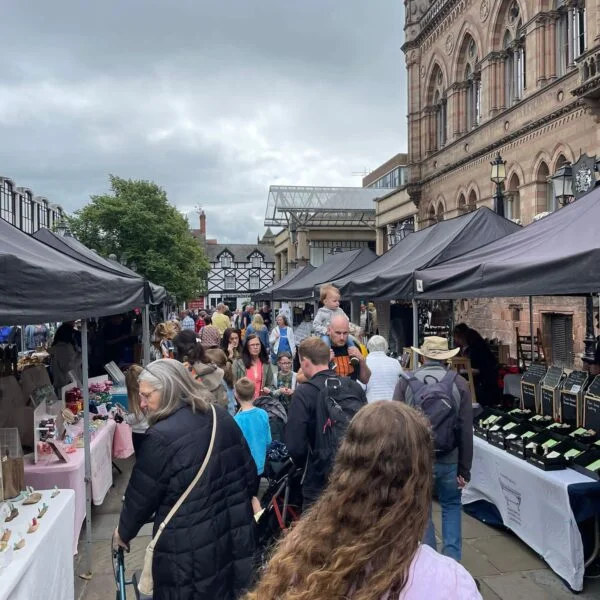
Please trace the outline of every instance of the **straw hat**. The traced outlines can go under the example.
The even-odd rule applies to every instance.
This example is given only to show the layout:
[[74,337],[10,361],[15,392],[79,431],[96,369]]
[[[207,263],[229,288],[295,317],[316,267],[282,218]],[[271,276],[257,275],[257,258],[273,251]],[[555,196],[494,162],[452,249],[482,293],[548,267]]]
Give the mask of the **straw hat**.
[[460,348],[449,350],[448,344],[448,340],[445,338],[437,336],[424,337],[424,342],[421,348],[412,347],[412,350],[421,355],[432,360],[439,360],[441,361],[449,359],[459,354]]

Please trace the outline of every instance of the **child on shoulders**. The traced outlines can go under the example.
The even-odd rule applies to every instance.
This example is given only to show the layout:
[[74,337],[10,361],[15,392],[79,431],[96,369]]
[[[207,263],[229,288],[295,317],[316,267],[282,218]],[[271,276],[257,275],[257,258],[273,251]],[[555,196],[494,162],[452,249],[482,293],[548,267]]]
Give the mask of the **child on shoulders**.
[[[326,344],[331,348],[331,342],[327,333],[329,325],[333,316],[342,315],[348,318],[344,311],[340,306],[341,295],[339,289],[331,284],[327,284],[320,287],[320,299],[323,305],[317,312],[313,321],[313,330],[315,334],[319,335]],[[349,336],[347,346],[355,346],[354,342]]]

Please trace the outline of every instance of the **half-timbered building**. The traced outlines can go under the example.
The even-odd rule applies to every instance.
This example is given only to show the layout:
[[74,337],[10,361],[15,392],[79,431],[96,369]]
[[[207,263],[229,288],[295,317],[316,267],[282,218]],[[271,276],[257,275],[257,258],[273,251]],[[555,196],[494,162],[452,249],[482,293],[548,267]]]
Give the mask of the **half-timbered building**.
[[231,310],[235,310],[251,300],[252,295],[274,283],[275,267],[274,247],[268,234],[255,244],[228,244],[206,243],[206,252],[210,265],[207,284],[207,306],[212,307],[223,301]]

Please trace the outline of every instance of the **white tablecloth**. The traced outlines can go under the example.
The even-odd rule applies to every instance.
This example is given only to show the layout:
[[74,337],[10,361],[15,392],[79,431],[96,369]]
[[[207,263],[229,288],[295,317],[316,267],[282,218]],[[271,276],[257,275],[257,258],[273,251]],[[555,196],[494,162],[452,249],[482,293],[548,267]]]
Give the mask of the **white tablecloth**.
[[[47,600],[74,600],[74,571],[71,541],[73,534],[73,513],[75,505],[75,493],[71,490],[62,490],[58,496],[51,498],[51,491],[44,491],[42,500],[37,505],[23,506],[20,502],[15,504],[19,510],[19,516],[10,523],[1,525],[12,530],[11,544],[18,540],[17,533],[22,533],[26,541],[25,547],[13,553],[12,561],[0,574],[0,600],[30,600],[40,598]],[[39,523],[38,531],[27,535],[28,523],[38,514],[38,510],[44,502],[48,505],[48,510]]]
[[568,486],[577,483],[590,483],[591,479],[571,469],[546,472],[475,437],[474,442],[474,453],[471,482],[464,490],[462,498],[463,504],[484,500],[494,504],[501,514],[504,524],[545,560],[552,569],[576,591],[583,590],[584,556],[581,536],[569,503]]
[[[36,464],[33,463],[33,455],[25,456],[25,483],[37,489],[51,489],[56,485],[61,488],[75,490],[74,528],[73,533],[73,554],[76,554],[79,535],[86,513],[84,449],[78,449],[74,454],[68,454],[68,463],[62,463],[54,455],[48,458],[44,458]],[[108,420],[104,426],[97,431],[91,443],[92,500],[95,505],[101,505],[113,482],[112,469],[112,446],[116,423],[112,420]]]

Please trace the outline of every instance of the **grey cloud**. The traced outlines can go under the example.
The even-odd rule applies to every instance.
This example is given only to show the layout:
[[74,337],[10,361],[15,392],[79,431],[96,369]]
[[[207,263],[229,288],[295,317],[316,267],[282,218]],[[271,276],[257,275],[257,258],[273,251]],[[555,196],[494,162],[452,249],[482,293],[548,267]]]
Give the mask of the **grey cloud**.
[[[403,16],[401,3],[396,0],[308,0],[301,2],[266,0],[210,1],[108,0],[101,2],[27,0],[15,3],[3,18],[3,52],[0,58],[0,135],[11,144],[0,144],[0,172],[71,210],[81,207],[91,195],[105,192],[108,173],[157,181],[183,213],[200,204],[208,212],[208,235],[224,241],[252,241],[261,233],[268,188],[270,184],[361,185],[351,172],[374,167],[406,147],[404,66],[401,52]],[[246,214],[245,228],[238,226]]]

